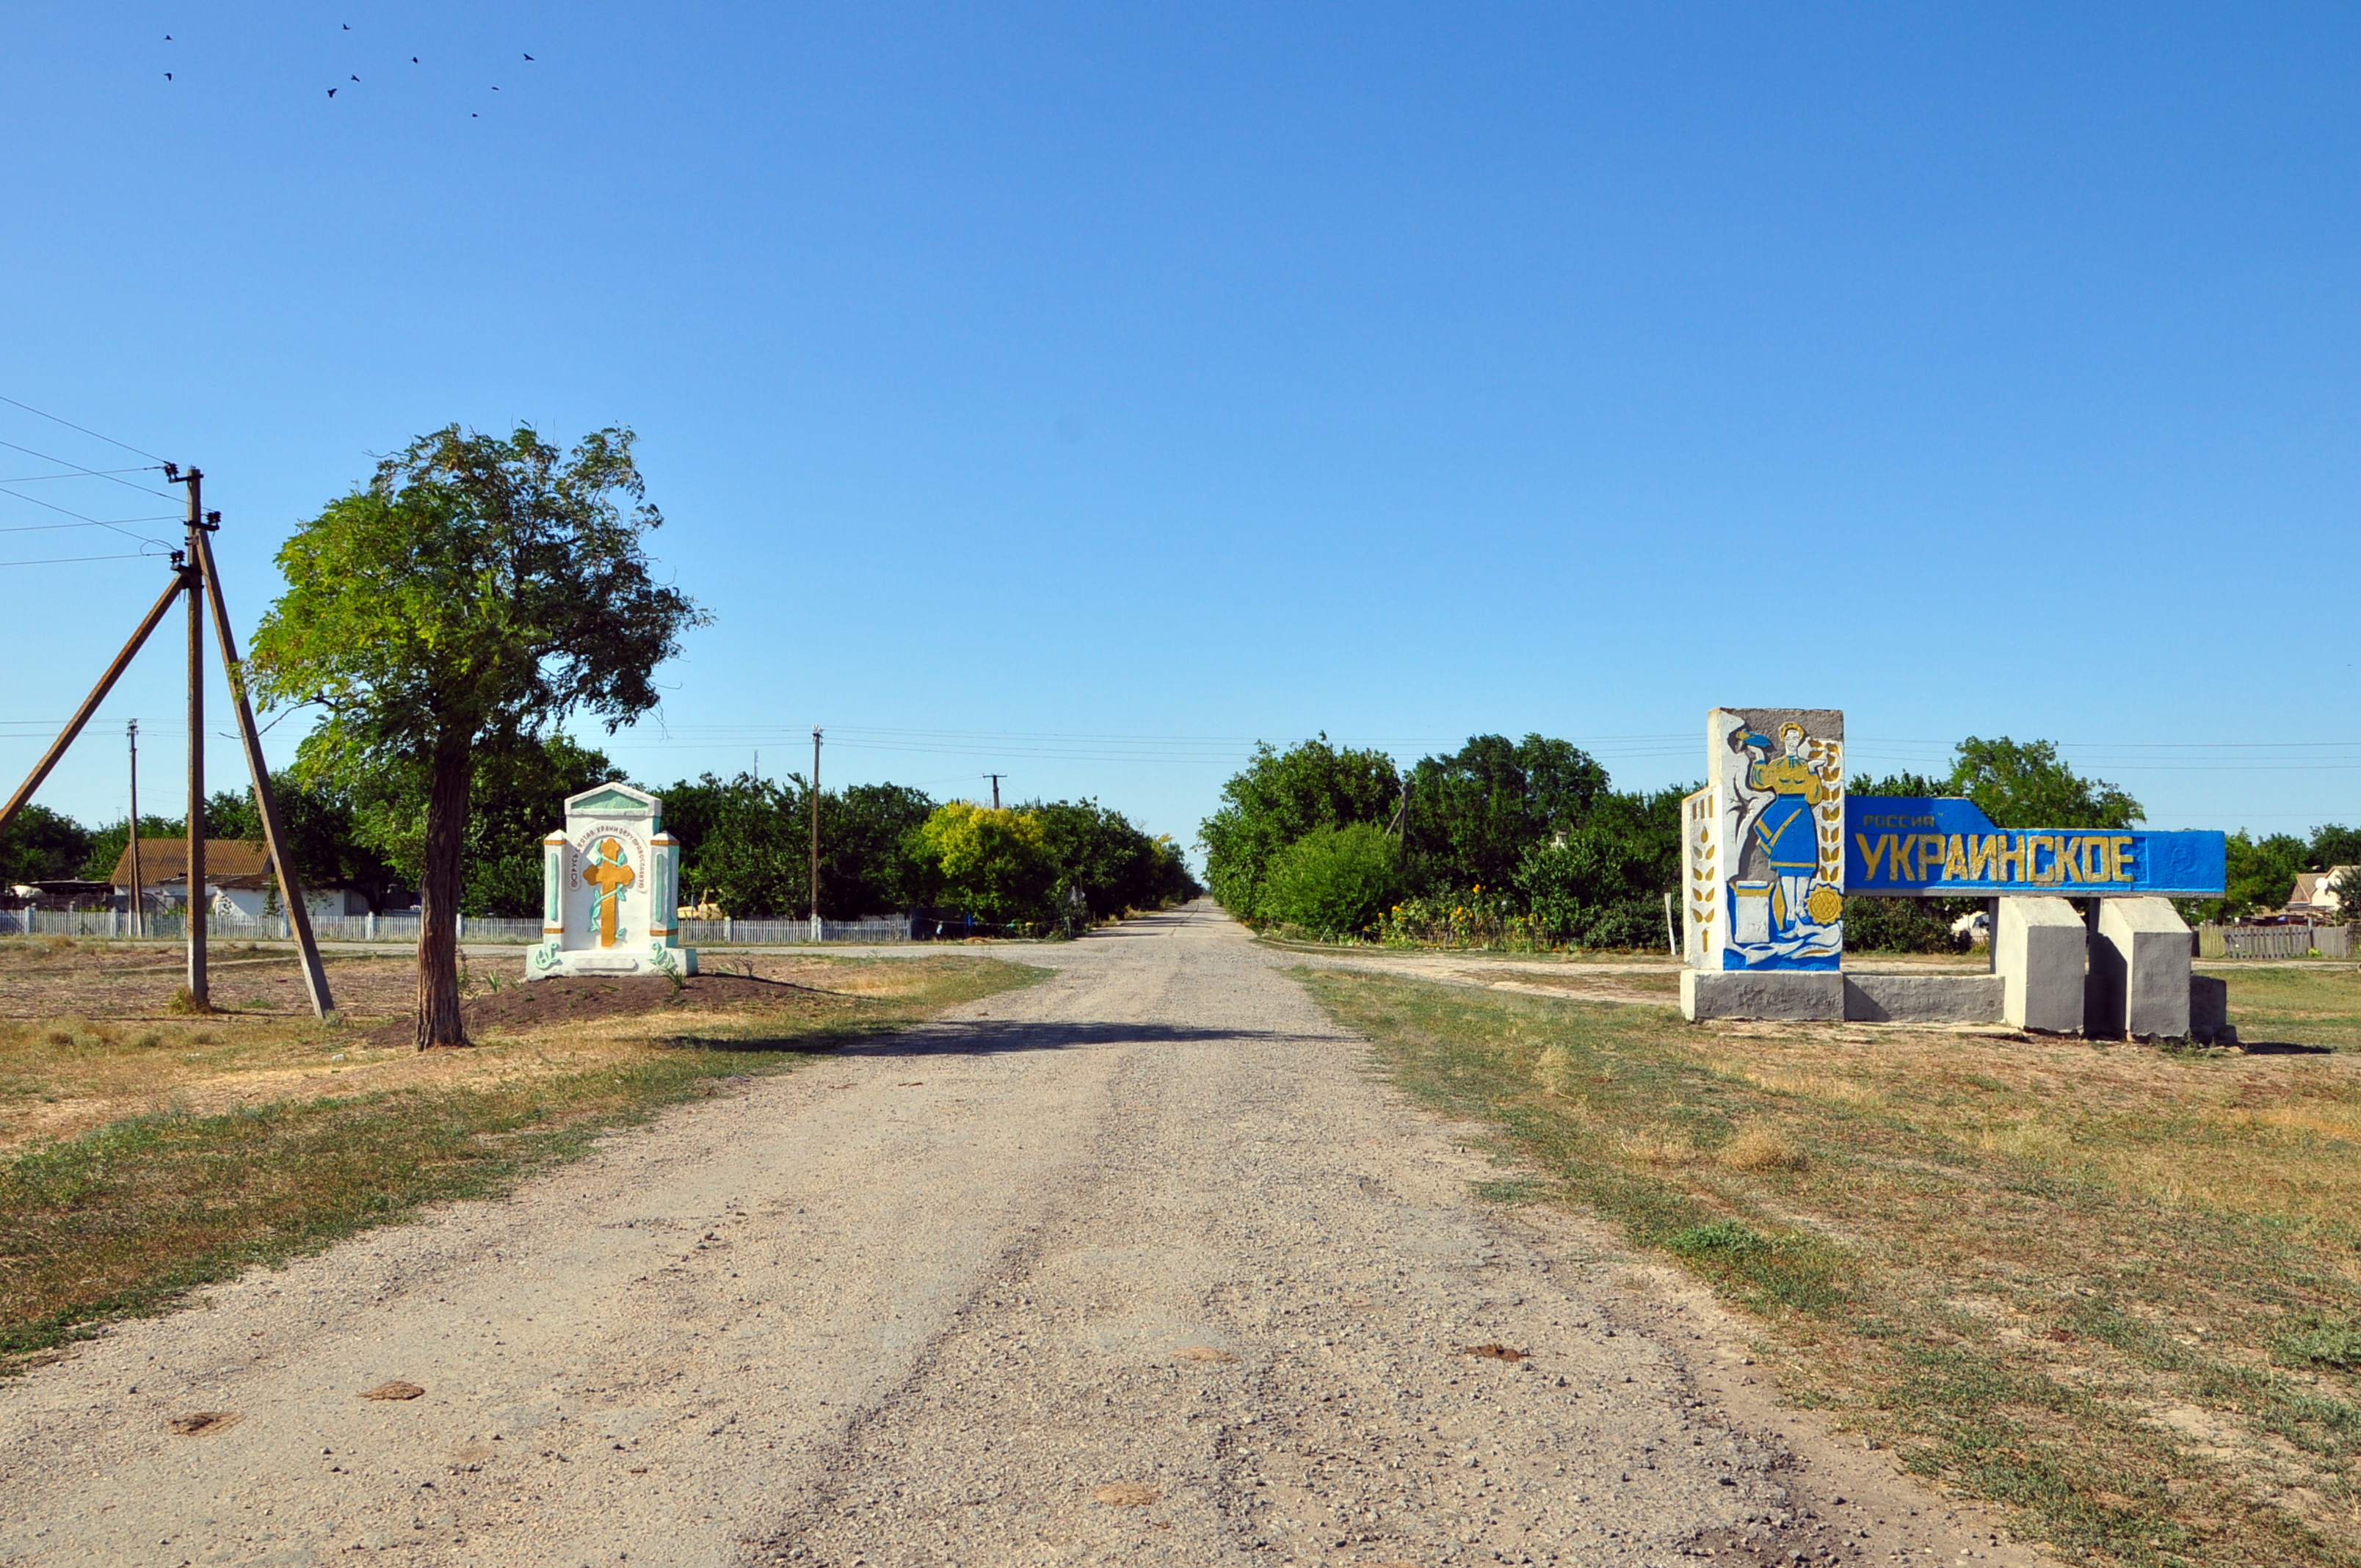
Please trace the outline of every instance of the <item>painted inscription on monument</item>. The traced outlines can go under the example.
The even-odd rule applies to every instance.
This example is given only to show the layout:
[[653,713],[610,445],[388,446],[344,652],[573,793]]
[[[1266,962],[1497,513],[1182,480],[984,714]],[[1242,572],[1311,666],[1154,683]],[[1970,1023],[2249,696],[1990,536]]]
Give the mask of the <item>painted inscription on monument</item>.
[[1839,967],[1842,951],[1845,800],[1843,718],[1837,710],[1716,708],[1708,717],[1708,784],[1683,802],[1685,957],[1692,966],[1712,970],[1828,970]]
[[2001,829],[1967,799],[1861,796],[1846,803],[1844,887],[1855,894],[1891,896],[1936,896],[2044,894],[2075,897],[2138,895],[2220,896],[2226,882],[2226,838],[2219,831],[2161,832],[2091,829]]

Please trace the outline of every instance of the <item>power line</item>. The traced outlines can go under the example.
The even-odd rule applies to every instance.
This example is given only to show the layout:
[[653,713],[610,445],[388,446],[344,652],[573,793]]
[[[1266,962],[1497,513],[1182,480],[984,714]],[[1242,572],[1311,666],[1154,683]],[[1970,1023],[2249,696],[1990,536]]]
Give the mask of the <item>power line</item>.
[[[64,473],[34,475],[0,478],[0,483],[22,483],[89,477],[112,477],[124,474],[150,471],[150,466],[142,466],[115,470],[97,470],[78,467],[69,465],[72,471]],[[5,443],[0,444],[11,445],[12,450],[26,450]],[[49,458],[47,461],[62,462],[62,459]],[[38,456],[42,455],[34,453],[28,455]],[[149,492],[160,495],[164,492]]]
[[[157,544],[168,550],[172,548],[169,542],[132,533],[114,521],[95,519],[35,497],[0,488],[0,493],[78,520],[82,523],[105,528],[147,543]],[[121,520],[126,522],[138,522],[172,520],[151,518]]]
[[4,402],[80,433],[105,442],[160,464],[166,461],[153,454],[43,411],[14,399],[0,394],[0,402]]
[[119,560],[152,560],[159,558],[151,552],[139,552],[122,554],[0,562],[0,567],[14,567]]
[[79,476],[105,478],[111,482],[161,499],[177,499],[170,494],[118,477],[121,473],[147,471],[144,467],[105,472],[75,464],[69,459],[40,452],[15,443],[0,440],[0,446],[46,461],[59,464],[74,470]]

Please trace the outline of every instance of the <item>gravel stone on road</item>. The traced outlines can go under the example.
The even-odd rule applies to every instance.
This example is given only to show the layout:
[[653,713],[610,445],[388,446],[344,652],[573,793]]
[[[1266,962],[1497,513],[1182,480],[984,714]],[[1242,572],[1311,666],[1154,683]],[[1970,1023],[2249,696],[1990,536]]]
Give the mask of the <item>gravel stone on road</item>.
[[1482,1203],[1470,1184],[1502,1173],[1375,1075],[1366,1044],[1338,1029],[1241,927],[1203,904],[1020,955],[1055,970],[1044,983],[666,1115],[500,1202],[457,1204],[208,1293],[201,1307],[126,1324],[0,1389],[0,1563],[797,1563],[802,1565],[1658,1563],[1702,1554],[1741,1562],[2036,1562],[1982,1523],[1771,1401],[1744,1374],[1743,1331],[1667,1271],[1638,1267],[1587,1221]]

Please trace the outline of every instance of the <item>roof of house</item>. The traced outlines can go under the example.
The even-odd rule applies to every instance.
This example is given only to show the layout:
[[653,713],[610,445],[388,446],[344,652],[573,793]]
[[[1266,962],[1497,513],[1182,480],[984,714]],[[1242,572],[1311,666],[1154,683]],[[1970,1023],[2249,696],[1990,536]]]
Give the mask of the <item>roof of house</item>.
[[[215,885],[237,883],[243,879],[261,877],[269,863],[264,850],[243,840],[210,839],[206,842],[205,860],[207,882]],[[150,887],[170,882],[186,882],[187,852],[185,838],[153,839],[140,839],[140,873],[143,884]],[[127,842],[110,878],[114,886],[127,888],[131,883],[130,848]]]
[[2305,872],[2297,873],[2289,901],[2290,905],[2307,904],[2312,902],[2317,892],[2328,883],[2329,872]]

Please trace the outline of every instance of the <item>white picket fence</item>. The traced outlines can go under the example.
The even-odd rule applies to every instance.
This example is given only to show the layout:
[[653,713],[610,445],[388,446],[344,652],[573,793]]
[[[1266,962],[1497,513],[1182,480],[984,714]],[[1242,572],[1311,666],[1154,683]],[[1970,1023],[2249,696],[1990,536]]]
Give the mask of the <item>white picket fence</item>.
[[[822,920],[817,938],[809,919],[684,921],[681,941],[690,947],[799,945],[813,943],[906,943],[912,938],[909,920],[895,916],[852,921]],[[58,936],[123,940],[132,935],[129,915],[122,911],[19,910],[0,910],[0,937]],[[314,938],[324,943],[374,943],[415,946],[421,923],[414,913],[313,917]],[[543,926],[539,918],[460,916],[458,936],[463,942],[529,945],[542,940]],[[283,913],[257,921],[231,919],[216,914],[208,923],[214,939],[291,939],[292,932]],[[184,914],[149,913],[143,935],[156,939],[186,939]]]

